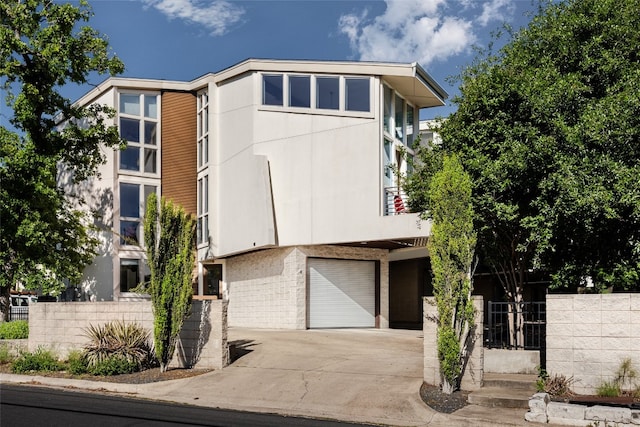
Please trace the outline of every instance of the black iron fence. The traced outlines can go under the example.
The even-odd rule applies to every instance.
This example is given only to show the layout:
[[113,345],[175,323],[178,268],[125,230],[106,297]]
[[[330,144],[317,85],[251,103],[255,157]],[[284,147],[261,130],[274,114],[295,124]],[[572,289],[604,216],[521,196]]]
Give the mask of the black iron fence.
[[29,318],[29,306],[10,306],[9,319],[10,321],[17,320],[28,320]]
[[508,302],[495,302],[489,301],[487,306],[484,340],[484,346],[488,348],[520,349],[533,350],[543,350],[545,346],[546,322],[546,302],[524,302],[520,303]]

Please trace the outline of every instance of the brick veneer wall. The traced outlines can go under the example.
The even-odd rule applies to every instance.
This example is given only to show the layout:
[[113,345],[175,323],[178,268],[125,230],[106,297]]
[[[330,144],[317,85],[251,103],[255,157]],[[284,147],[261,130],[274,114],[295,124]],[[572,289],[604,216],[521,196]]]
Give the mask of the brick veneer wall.
[[547,295],[546,358],[546,369],[551,374],[562,374],[568,377],[573,376],[575,381],[572,388],[577,393],[592,394],[602,382],[612,380],[623,359],[630,357],[636,369],[640,369],[640,294],[615,294]]
[[[484,369],[483,326],[483,296],[473,296],[473,302],[476,313],[475,322],[476,326],[473,334],[474,338],[467,364],[464,370],[461,382],[461,389],[470,391],[477,390],[482,387]],[[440,370],[437,349],[437,326],[436,322],[437,314],[437,309],[434,297],[425,297],[423,300],[423,309],[424,317],[423,321],[424,365],[424,380],[427,384],[436,385],[440,385]]]
[[[147,330],[153,332],[153,315],[150,301],[141,301],[137,302],[93,302],[39,303],[30,306],[28,348],[32,351],[41,346],[55,350],[59,357],[65,357],[71,349],[81,349],[87,342],[84,329],[92,325],[99,325],[118,320],[138,323]],[[206,301],[193,301],[192,313],[185,321],[171,366],[221,369],[229,363],[229,354],[227,340],[227,302],[220,300],[208,300]]]

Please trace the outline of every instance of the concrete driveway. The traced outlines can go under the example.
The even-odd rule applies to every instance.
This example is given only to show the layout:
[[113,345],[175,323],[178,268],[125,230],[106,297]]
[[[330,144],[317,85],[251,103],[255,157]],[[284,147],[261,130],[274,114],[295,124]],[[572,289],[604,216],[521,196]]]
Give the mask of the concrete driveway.
[[423,340],[421,331],[364,329],[291,331],[287,330],[263,330],[230,328],[229,341],[235,348],[236,359],[228,368],[187,380],[171,381],[140,390],[145,396],[215,407],[306,416],[391,425],[425,425],[433,421],[436,414],[421,401],[419,394],[423,376]]

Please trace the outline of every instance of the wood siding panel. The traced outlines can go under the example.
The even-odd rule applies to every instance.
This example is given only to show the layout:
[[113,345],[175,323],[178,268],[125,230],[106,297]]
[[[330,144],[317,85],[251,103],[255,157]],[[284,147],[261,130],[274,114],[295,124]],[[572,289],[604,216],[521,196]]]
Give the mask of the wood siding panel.
[[197,107],[195,95],[190,93],[164,92],[162,97],[162,195],[183,206],[186,211],[196,216],[197,211]]

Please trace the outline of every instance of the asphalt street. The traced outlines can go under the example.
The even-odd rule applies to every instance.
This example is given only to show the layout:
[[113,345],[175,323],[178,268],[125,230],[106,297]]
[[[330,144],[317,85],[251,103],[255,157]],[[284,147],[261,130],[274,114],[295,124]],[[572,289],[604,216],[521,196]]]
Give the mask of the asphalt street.
[[1,427],[24,426],[38,427],[77,426],[104,427],[113,426],[272,426],[326,427],[339,426],[363,426],[363,424],[342,423],[334,421],[217,409],[122,397],[30,386],[2,384],[0,391],[0,423]]

